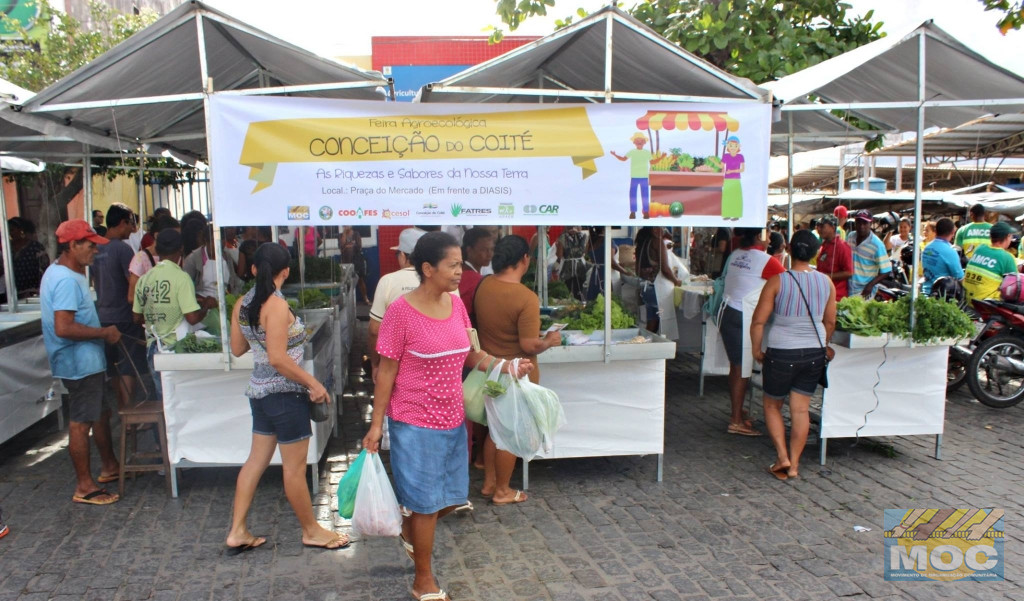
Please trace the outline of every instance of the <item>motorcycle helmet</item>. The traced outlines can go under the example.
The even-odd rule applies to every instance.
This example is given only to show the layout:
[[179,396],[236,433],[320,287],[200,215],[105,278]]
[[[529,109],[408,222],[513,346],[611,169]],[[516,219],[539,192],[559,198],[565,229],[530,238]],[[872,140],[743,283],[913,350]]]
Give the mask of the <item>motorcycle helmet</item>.
[[963,287],[959,281],[949,276],[944,276],[935,280],[931,288],[930,297],[955,301],[962,310],[966,305],[966,299]]
[[1017,273],[1011,273],[1005,275],[999,289],[1002,300],[1016,304],[1024,303],[1024,275]]

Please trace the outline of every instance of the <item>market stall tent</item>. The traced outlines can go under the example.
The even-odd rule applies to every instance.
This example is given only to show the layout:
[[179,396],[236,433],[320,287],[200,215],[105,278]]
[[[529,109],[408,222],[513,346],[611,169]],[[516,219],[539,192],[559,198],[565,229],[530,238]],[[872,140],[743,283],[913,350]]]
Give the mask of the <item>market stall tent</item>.
[[[680,103],[678,111],[639,112],[637,126],[640,130],[702,130],[711,135],[709,145],[736,128],[736,121],[718,113],[686,111],[686,103],[770,103],[769,94],[748,80],[731,75],[663,38],[650,28],[615,7],[607,7],[555,33],[421,89],[416,100],[420,102],[497,103],[667,102]],[[558,434],[554,449],[546,458],[658,453],[658,480],[661,476],[664,435],[664,359],[652,355],[627,357],[613,345],[610,302],[605,304],[603,347],[553,348],[540,357],[546,381],[555,388],[573,392],[562,399],[570,424]],[[611,262],[604,262],[605,297],[611,298]],[[604,257],[611,256],[611,236],[605,231]],[[816,116],[806,120],[813,123],[835,125],[827,118]],[[674,356],[675,344],[670,344],[667,358]],[[652,201],[656,193],[656,183],[652,174]],[[539,264],[545,264],[543,244]],[[541,299],[547,298],[542,279]],[[704,173],[675,174],[696,177]]]
[[[135,149],[162,151],[189,162],[202,160],[209,166],[208,107],[210,94],[241,95],[279,94],[383,101],[394,92],[390,81],[377,72],[359,70],[316,55],[274,37],[194,0],[183,4],[84,67],[72,73],[26,101],[19,111],[20,124],[52,135],[59,126],[61,133],[81,143],[102,145],[113,150],[126,150],[126,140]],[[227,372],[233,369],[227,339],[223,269],[216,270],[219,297],[222,352],[214,360],[207,355],[206,360]],[[214,227],[214,245],[220,246],[220,228]],[[211,197],[213,221],[216,225],[217,201]]]
[[[764,84],[782,103],[782,115],[793,112],[843,110],[890,130],[907,131],[914,125],[917,132],[916,165],[924,164],[923,143],[925,129],[931,127],[953,127],[995,111],[1020,111],[1024,104],[1024,78],[991,62],[965,45],[929,20],[902,35],[890,35],[776,81]],[[923,170],[915,171],[915,224],[919,223],[920,217]],[[919,262],[920,249],[914,245],[914,270]],[[911,296],[916,297],[916,287]]]

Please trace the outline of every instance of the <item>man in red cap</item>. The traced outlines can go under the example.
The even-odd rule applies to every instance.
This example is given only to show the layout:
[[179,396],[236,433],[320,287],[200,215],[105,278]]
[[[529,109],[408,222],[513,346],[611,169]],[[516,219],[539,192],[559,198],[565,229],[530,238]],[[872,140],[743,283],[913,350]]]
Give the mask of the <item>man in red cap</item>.
[[[99,236],[85,220],[68,220],[57,227],[58,258],[44,273],[40,286],[41,319],[44,340],[53,376],[60,379],[68,392],[70,413],[69,448],[77,481],[72,501],[77,503],[107,505],[119,500],[118,495],[109,493],[96,483],[114,482],[118,477],[119,463],[113,449],[109,421],[112,396],[105,382],[106,361],[105,344],[117,344],[122,336],[115,326],[101,327],[85,272],[96,256],[98,244],[107,244],[109,239]],[[95,481],[91,475],[89,442],[90,430],[98,450],[102,464],[99,478]]]
[[836,233],[841,240],[845,241],[849,233],[846,229],[845,226],[848,220],[848,208],[842,205],[837,205],[832,214],[836,217],[837,223],[837,228]]

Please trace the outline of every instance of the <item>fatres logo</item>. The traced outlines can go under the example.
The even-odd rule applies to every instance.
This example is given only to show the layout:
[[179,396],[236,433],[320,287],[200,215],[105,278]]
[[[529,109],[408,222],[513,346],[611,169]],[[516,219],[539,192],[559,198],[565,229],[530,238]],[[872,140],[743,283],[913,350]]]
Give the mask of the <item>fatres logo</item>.
[[295,206],[287,206],[287,220],[302,220],[306,221],[310,220],[310,209],[308,205],[299,205]]

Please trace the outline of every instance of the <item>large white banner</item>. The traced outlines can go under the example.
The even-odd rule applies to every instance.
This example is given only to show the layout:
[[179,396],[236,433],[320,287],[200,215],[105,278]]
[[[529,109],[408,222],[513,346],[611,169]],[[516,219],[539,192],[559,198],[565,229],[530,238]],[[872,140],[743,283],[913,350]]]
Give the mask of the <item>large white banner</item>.
[[215,214],[219,225],[456,224],[525,224],[763,226],[765,222],[771,106],[757,103],[674,104],[409,104],[279,97],[212,96],[211,101],[211,144]]

